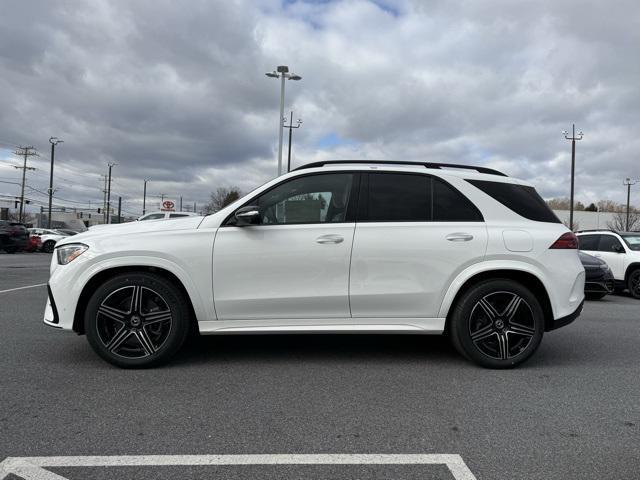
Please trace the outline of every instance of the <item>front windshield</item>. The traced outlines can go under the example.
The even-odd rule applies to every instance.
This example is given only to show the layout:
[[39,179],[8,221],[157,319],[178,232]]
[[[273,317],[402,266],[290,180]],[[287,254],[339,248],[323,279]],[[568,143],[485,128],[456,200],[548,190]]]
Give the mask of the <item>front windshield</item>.
[[640,251],[640,232],[639,234],[629,235],[622,235],[622,237],[627,245],[630,249],[636,251]]

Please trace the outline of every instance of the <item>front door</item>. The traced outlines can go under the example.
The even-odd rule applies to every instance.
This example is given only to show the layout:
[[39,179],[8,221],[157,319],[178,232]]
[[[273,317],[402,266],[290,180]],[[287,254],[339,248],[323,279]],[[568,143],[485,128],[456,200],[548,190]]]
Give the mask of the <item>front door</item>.
[[218,231],[214,243],[213,279],[215,308],[219,320],[346,318],[350,317],[348,294],[349,265],[355,225],[352,213],[355,196],[356,175],[349,173],[316,173],[287,180],[246,203],[257,207],[259,212],[257,224],[239,226],[233,215]]

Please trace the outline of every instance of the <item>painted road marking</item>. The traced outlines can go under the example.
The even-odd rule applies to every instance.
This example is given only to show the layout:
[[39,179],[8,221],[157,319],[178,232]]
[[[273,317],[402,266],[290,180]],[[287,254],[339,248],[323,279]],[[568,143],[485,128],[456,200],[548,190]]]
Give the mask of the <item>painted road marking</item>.
[[45,283],[41,283],[43,284],[39,284],[33,285],[20,287],[9,289],[4,290],[0,290],[0,294],[14,291],[32,288],[44,286],[48,285]]
[[19,476],[26,480],[68,480],[63,477],[45,469],[54,467],[104,467],[191,466],[251,465],[446,465],[453,476],[455,480],[477,480],[459,454],[452,454],[263,454],[254,454],[250,455],[182,455],[108,456],[62,456],[40,457],[8,457],[0,463],[0,480],[4,479],[11,474]]

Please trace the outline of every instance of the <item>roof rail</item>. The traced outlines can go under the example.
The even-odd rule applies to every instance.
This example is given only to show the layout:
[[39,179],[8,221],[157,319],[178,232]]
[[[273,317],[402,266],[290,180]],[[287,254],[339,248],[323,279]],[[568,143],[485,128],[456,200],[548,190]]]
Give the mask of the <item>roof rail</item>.
[[507,177],[507,175],[499,171],[485,167],[457,164],[441,163],[423,162],[401,161],[366,160],[328,160],[326,161],[321,161],[308,164],[298,167],[294,171],[311,168],[321,167],[326,165],[341,164],[375,164],[424,166],[425,168],[436,169],[440,169],[449,168],[474,170],[480,173],[502,176]]
[[574,233],[598,232],[606,232],[621,233],[618,231],[613,229],[607,228],[602,228],[600,229],[592,229],[578,230]]

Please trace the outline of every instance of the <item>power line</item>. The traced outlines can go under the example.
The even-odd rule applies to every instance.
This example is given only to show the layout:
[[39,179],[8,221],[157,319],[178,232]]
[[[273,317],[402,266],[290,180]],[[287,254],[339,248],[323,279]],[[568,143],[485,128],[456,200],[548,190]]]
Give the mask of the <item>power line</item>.
[[24,156],[24,162],[22,167],[18,166],[14,166],[14,168],[23,170],[22,175],[22,180],[20,200],[19,221],[22,224],[24,209],[24,193],[26,178],[26,170],[35,170],[35,167],[28,167],[27,164],[28,157],[33,156],[39,156],[34,147],[30,146],[24,147],[20,146],[15,150],[14,155],[20,156]]

